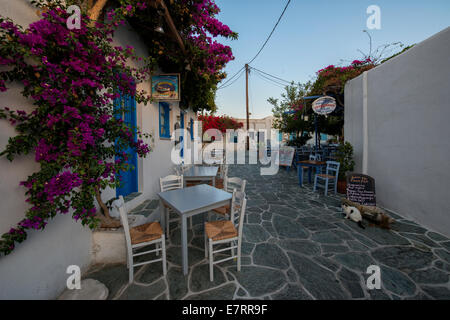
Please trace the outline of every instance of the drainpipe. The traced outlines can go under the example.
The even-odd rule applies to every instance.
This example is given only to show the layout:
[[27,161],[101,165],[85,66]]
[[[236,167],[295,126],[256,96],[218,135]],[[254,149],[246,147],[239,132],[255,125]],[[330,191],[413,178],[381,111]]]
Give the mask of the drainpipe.
[[363,74],[363,150],[362,169],[362,173],[367,175],[368,169],[368,83],[367,72],[366,70]]

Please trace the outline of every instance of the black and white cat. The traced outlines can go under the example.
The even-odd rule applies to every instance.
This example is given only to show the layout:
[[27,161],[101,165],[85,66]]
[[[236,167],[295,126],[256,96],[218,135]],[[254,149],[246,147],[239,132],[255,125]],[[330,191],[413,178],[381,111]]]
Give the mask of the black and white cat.
[[360,212],[356,207],[352,207],[345,204],[343,204],[342,207],[343,210],[346,215],[345,216],[346,219],[350,219],[358,224],[358,226],[362,228],[362,229],[366,229],[365,228],[362,222],[362,216]]

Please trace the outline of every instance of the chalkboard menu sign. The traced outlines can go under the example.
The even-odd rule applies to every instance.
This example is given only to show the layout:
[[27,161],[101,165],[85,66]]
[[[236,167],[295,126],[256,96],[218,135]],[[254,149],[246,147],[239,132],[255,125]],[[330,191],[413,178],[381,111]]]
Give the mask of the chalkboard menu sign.
[[366,175],[360,174],[351,174],[347,176],[347,199],[351,201],[362,205],[369,206],[376,206],[375,185],[375,180],[371,177]]
[[279,149],[279,165],[282,166],[286,166],[290,167],[292,164],[293,159],[295,151],[296,150],[292,147],[283,147]]

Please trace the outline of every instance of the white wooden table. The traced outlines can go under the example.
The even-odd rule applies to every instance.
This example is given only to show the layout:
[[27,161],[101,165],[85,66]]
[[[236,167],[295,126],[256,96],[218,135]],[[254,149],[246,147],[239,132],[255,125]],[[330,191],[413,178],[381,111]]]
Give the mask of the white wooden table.
[[[232,194],[205,184],[202,184],[191,187],[163,192],[158,193],[161,202],[171,208],[181,216],[181,232],[182,260],[183,274],[188,275],[188,255],[187,232],[187,218],[198,214],[205,213],[216,208],[218,208],[228,204],[231,206]],[[163,230],[165,230],[165,211],[161,216],[161,222]],[[169,210],[163,206],[161,206],[165,210]]]
[[210,180],[212,181],[212,185],[215,186],[215,179],[217,175],[218,170],[218,166],[193,166],[187,170],[183,173],[183,177],[184,185],[185,187],[187,181],[199,181]]

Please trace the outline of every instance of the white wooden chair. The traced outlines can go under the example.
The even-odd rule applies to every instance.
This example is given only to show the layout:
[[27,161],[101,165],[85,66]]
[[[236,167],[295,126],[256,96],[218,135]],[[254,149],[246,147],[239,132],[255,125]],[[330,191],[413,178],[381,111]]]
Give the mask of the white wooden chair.
[[192,164],[188,165],[184,164],[178,164],[180,165],[175,165],[173,168],[176,175],[180,176],[184,174],[184,172],[191,168],[192,166]]
[[182,165],[174,165],[173,169],[175,173],[175,175],[180,176],[184,175],[183,174],[183,169]]
[[[169,191],[171,190],[182,189],[183,187],[183,177],[181,174],[180,176],[174,175],[170,175],[159,179],[161,180],[160,181],[160,188],[161,192]],[[168,237],[170,235],[169,230],[170,232],[170,222],[176,221],[180,221],[179,217],[171,219],[170,218],[170,213],[174,211],[170,208],[165,206],[165,210],[164,210],[166,215],[165,219],[166,225],[166,233]],[[192,217],[190,217],[190,226],[192,230]]]
[[219,170],[218,173],[216,177],[215,186],[216,188],[223,189],[224,187],[224,180],[228,175],[228,165],[226,164],[222,164],[219,166]]
[[[165,241],[165,236],[159,222],[153,222],[130,228],[128,222],[128,215],[126,211],[123,196],[120,196],[119,201],[115,201],[115,205],[119,211],[122,225],[124,230],[127,249],[127,267],[129,270],[129,283],[133,283],[134,268],[143,265],[162,261],[163,267],[163,274],[166,275],[167,271]],[[135,257],[150,254],[155,252],[158,257],[161,250],[163,257],[134,264],[133,259]],[[134,250],[148,246],[155,244],[156,249],[142,252],[135,253]]]
[[245,192],[245,189],[247,181],[242,179],[238,177],[225,177],[224,180],[224,190],[231,193],[236,189],[240,192]]
[[221,163],[225,163],[225,156],[226,154],[224,149],[218,148],[220,149],[213,149],[211,152],[211,158],[215,160],[216,161],[220,161]]
[[[241,250],[243,226],[243,222],[245,214],[246,204],[245,192],[233,192],[231,216],[231,220],[223,220],[208,222],[205,223],[205,257],[209,257],[210,281],[213,281],[214,276],[213,271],[214,264],[216,264],[237,258],[237,271],[240,271],[241,267]],[[214,262],[214,254],[218,253],[231,250],[231,256]],[[227,244],[228,242],[231,246],[224,248],[214,251],[213,249],[214,245]],[[237,249],[237,254],[235,254],[235,249]]]
[[[239,192],[245,192],[245,189],[247,181],[242,179],[238,177],[233,177],[229,178],[225,175],[224,182],[224,186],[223,188],[226,192],[233,193],[234,191],[235,190]],[[226,218],[228,218],[230,214],[230,207],[229,205],[225,205],[225,206],[218,208],[212,210],[212,212],[217,214]],[[208,220],[210,220],[210,216],[209,215]],[[246,222],[248,222],[247,219]]]
[[219,177],[222,179],[226,179],[224,178],[227,177],[228,173],[228,165],[226,164],[221,164],[220,167]]

